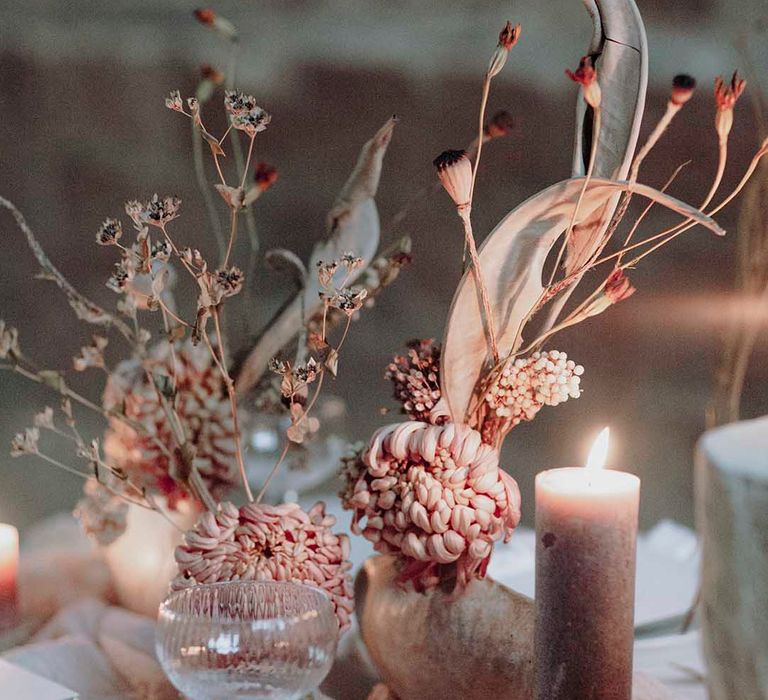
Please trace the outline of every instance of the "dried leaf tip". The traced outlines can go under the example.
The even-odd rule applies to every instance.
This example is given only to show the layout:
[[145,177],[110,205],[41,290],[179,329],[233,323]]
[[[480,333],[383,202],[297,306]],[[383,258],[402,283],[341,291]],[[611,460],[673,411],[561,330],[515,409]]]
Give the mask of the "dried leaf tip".
[[469,204],[472,182],[472,165],[464,150],[446,150],[434,159],[433,163],[437,170],[438,177],[444,188],[458,207],[465,207]]
[[497,47],[491,59],[487,73],[487,79],[489,80],[499,74],[503,68],[507,60],[509,52],[519,39],[521,28],[520,24],[514,25],[508,20],[499,35],[499,39]]
[[591,56],[583,56],[580,61],[579,66],[575,72],[570,70],[566,69],[565,74],[572,80],[580,84],[585,101],[595,110],[600,106],[601,96],[601,92],[599,84],[597,80],[597,75]]
[[692,76],[685,74],[678,74],[673,78],[670,98],[670,102],[674,105],[679,107],[686,103],[693,95],[696,85],[696,81]]

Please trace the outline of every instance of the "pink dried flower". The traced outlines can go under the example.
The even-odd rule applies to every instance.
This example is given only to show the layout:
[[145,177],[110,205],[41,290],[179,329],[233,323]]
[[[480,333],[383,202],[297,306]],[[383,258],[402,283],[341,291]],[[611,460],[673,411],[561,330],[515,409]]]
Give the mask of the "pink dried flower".
[[674,77],[670,99],[671,103],[677,106],[681,106],[687,102],[693,95],[696,85],[696,80],[691,76],[684,74],[679,74]]
[[425,340],[413,340],[407,343],[408,351],[406,355],[395,356],[387,368],[385,375],[393,384],[394,398],[402,404],[402,412],[406,414],[413,420],[425,422],[433,422],[429,416],[441,397],[440,382],[440,346],[431,339]]
[[614,304],[627,299],[637,290],[631,283],[628,277],[621,268],[616,268],[607,279],[604,285],[603,291],[610,302]]
[[438,177],[442,185],[458,207],[466,207],[469,203],[472,181],[472,165],[464,150],[447,150],[440,154],[432,163],[437,168]]
[[254,503],[246,504],[238,510],[232,503],[224,502],[216,515],[209,512],[202,514],[194,528],[184,535],[185,544],[177,548],[175,555],[180,574],[171,582],[174,591],[189,585],[236,580],[257,580],[291,581],[317,587],[326,592],[334,604],[340,628],[348,629],[353,608],[353,596],[349,557],[349,542],[347,536],[334,534],[331,529],[335,524],[335,517],[325,514],[325,503],[319,502],[307,513],[295,502],[276,506]]
[[500,539],[508,540],[520,519],[520,496],[516,482],[499,468],[499,454],[489,445],[482,442],[480,434],[466,425],[453,423],[437,426],[414,420],[384,427],[375,433],[361,459],[347,460],[344,466],[345,489],[342,495],[343,507],[353,511],[352,530],[370,540],[378,552],[397,554],[403,564],[397,581],[403,584],[411,580],[418,591],[431,589],[450,573],[455,573],[457,591],[462,590],[471,579],[484,577],[494,542]]
[[504,137],[511,132],[514,126],[513,116],[507,111],[503,110],[496,113],[488,123],[484,126],[484,135],[489,139]]
[[200,66],[200,75],[203,80],[207,80],[217,85],[223,84],[225,78],[224,74],[209,64],[205,63]]
[[76,371],[82,372],[89,368],[105,368],[105,362],[103,352],[108,343],[108,338],[97,335],[92,335],[92,345],[81,347],[81,351],[80,355],[74,358],[74,367]]
[[591,56],[585,56],[581,58],[578,69],[574,72],[566,69],[565,73],[573,81],[579,83],[582,87],[582,92],[585,100],[593,109],[597,109],[600,105],[601,97],[601,93],[599,84],[597,80],[597,75]]
[[261,192],[263,192],[270,188],[278,179],[278,172],[275,167],[265,162],[261,161],[256,164],[254,171],[254,181]]
[[194,15],[198,21],[202,24],[206,26],[212,26],[216,19],[216,14],[213,9],[209,8],[200,8],[194,10]]
[[[215,497],[219,497],[237,482],[236,450],[232,417],[223,379],[207,348],[186,342],[177,346],[173,360],[168,342],[161,344],[152,351],[148,367],[155,377],[175,377],[176,400],[174,406],[189,441],[196,451],[195,465]],[[144,367],[137,362],[129,361],[120,364],[110,376],[104,395],[104,408],[124,412],[127,417],[143,425],[174,457],[170,459],[150,437],[138,433],[124,422],[113,418],[105,435],[104,449],[108,462],[122,470],[136,482],[148,489],[158,491],[168,497],[170,508],[189,496],[172,477],[177,468],[172,427]]]
[[726,139],[732,127],[733,121],[733,108],[746,87],[746,81],[738,77],[738,71],[735,71],[729,84],[725,83],[721,75],[715,79],[714,92],[716,107],[715,124],[716,130],[721,140]]
[[508,20],[500,33],[497,47],[491,59],[487,73],[487,78],[491,79],[500,73],[506,63],[510,50],[517,42],[520,36],[521,28],[520,24],[513,25]]
[[74,510],[74,516],[78,519],[85,534],[103,546],[109,545],[118,539],[124,532],[127,524],[128,504],[125,500],[115,495],[96,479],[92,477],[85,482],[83,490],[84,494]]

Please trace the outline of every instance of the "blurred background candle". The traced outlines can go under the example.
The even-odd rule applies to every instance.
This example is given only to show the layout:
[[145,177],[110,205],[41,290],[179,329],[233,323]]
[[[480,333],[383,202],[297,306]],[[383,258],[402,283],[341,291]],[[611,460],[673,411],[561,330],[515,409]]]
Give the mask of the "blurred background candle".
[[585,468],[566,468],[541,472],[536,479],[536,628],[535,632],[536,700],[631,700],[634,605],[635,557],[640,481],[635,475],[603,469],[608,446],[607,427],[595,442]]
[[11,627],[17,622],[17,582],[19,551],[18,531],[15,527],[5,524],[0,524],[0,629]]

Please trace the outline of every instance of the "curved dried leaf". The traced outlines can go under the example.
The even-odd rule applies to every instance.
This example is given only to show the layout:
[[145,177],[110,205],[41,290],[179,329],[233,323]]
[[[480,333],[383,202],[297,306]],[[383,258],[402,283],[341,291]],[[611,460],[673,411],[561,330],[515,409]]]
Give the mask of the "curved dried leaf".
[[[397,120],[392,116],[362,148],[356,164],[328,216],[327,225],[329,238],[315,246],[308,265],[309,273],[305,291],[304,316],[305,321],[311,318],[318,302],[320,288],[315,272],[318,263],[336,260],[348,250],[363,259],[363,264],[348,277],[348,283],[353,282],[371,261],[379,246],[380,223],[374,198],[378,187],[384,157]],[[346,274],[346,270],[340,270],[337,274],[340,281]]]
[[[595,157],[594,176],[621,179],[627,176],[633,159],[643,116],[647,84],[648,56],[646,37],[642,20],[633,0],[590,0],[586,3],[594,24],[594,32],[588,54],[595,56],[601,92],[601,125]],[[565,267],[566,274],[572,274],[601,245],[620,198],[616,196],[606,201],[604,205],[574,228],[568,240]],[[580,95],[577,101],[577,120],[574,145],[573,176],[582,176],[586,173],[592,145],[592,111],[587,109]],[[546,326],[551,325],[577,284],[578,280],[552,305]]]
[[285,306],[262,334],[243,362],[236,377],[236,388],[239,394],[245,393],[256,385],[264,374],[270,360],[299,333],[301,329],[319,308],[319,283],[316,274],[317,261],[333,261],[349,250],[363,259],[364,263],[349,276],[349,283],[353,282],[367,267],[378,248],[380,227],[375,200],[384,156],[397,120],[392,116],[363,147],[352,173],[342,189],[328,217],[329,239],[316,245],[311,257],[305,288]]
[[[568,225],[574,206],[584,182],[584,178],[573,178],[553,185],[522,203],[501,221],[479,249],[480,262],[493,311],[499,349],[502,356],[518,348],[522,340],[520,325],[543,292],[542,273],[547,256],[552,246]],[[480,298],[470,270],[460,282],[451,305],[443,343],[441,387],[455,421],[465,420],[472,394],[489,357],[486,335],[483,325]],[[717,223],[693,207],[648,186],[620,181],[592,179],[587,187],[580,210],[581,220],[585,219],[621,191],[628,191],[650,199],[705,226],[721,236],[724,232]]]

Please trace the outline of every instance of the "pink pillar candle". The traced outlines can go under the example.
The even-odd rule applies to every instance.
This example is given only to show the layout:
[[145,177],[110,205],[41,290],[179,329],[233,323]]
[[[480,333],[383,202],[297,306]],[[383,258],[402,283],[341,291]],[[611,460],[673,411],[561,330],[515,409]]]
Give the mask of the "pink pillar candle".
[[631,700],[632,683],[635,559],[640,480],[628,473],[587,467],[559,469],[542,472],[536,477],[536,627],[535,632],[536,700]]
[[0,524],[0,629],[13,626],[17,621],[17,582],[19,551],[19,541],[17,529],[10,525]]

